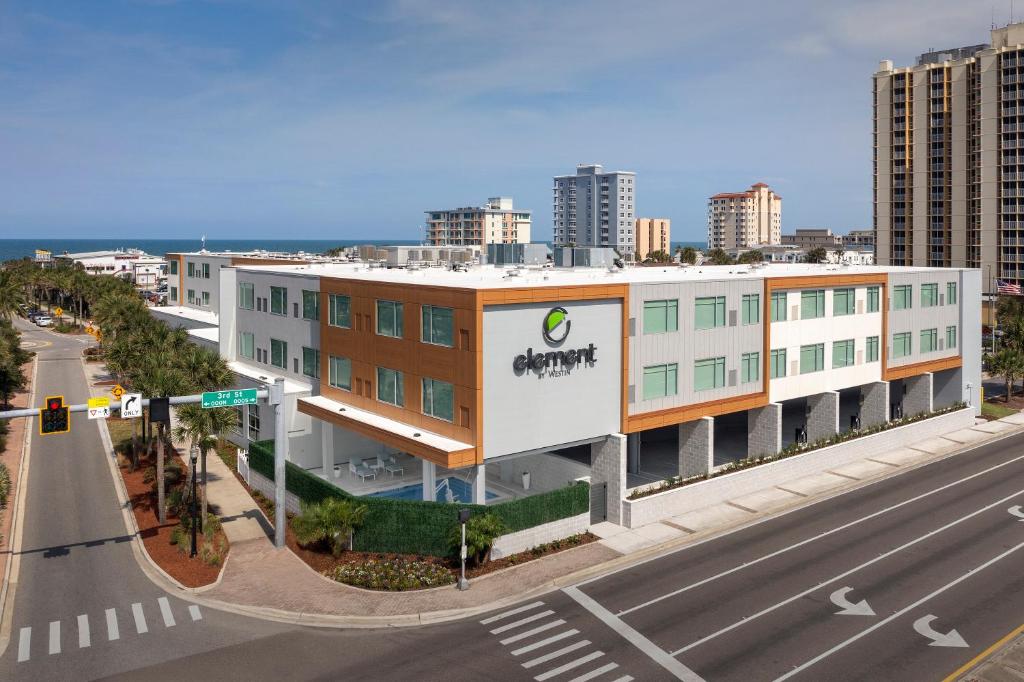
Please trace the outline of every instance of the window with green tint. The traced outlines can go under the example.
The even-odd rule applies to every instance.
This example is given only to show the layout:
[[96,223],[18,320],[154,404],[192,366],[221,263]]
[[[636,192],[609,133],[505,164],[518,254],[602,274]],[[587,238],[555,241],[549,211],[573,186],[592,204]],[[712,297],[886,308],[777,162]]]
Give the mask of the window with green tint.
[[404,379],[402,373],[398,371],[386,368],[377,367],[377,399],[382,402],[388,403],[400,407],[404,406]]
[[946,304],[948,305],[957,304],[957,282],[948,282],[947,287]]
[[695,328],[699,330],[725,326],[725,297],[702,297],[695,300]]
[[893,335],[893,348],[892,353],[894,358],[900,358],[910,356],[912,352],[911,339],[911,332],[905,332],[903,333],[898,333]]
[[329,294],[329,325],[344,328],[351,328],[350,311],[350,297],[346,295],[334,294]]
[[403,304],[399,302],[384,300],[378,300],[376,303],[377,315],[377,334],[390,337],[403,338]]
[[855,289],[851,288],[833,289],[833,316],[839,316],[855,314]]
[[302,347],[302,373],[306,376],[316,378],[320,378],[320,351],[312,348]]
[[423,305],[421,309],[422,324],[421,339],[424,343],[449,347],[453,347],[453,309],[451,308]]
[[743,325],[760,323],[760,294],[745,294],[742,296],[741,319]]
[[725,358],[722,357],[699,360],[695,362],[694,387],[696,391],[706,390],[723,387],[725,384]]
[[921,285],[921,307],[932,307],[938,305],[938,283],[927,283]]
[[771,298],[771,322],[777,322],[786,321],[787,317],[787,293],[783,291],[779,292],[773,292]]
[[871,337],[867,337],[866,342],[866,362],[875,362],[879,360],[879,336],[873,336]]
[[193,262],[187,262],[187,277],[195,277],[196,272],[195,263]]
[[946,348],[948,349],[957,348],[957,328],[954,324],[954,326],[946,326]]
[[880,308],[880,287],[876,286],[867,287],[867,312],[871,313],[874,312],[878,312]]
[[423,414],[449,422],[454,422],[454,397],[453,384],[429,378],[422,378],[422,408]]
[[801,319],[811,319],[823,317],[825,314],[825,303],[824,305],[825,294],[824,290],[810,290],[801,292]]
[[270,289],[270,313],[278,315],[287,315],[287,289],[283,287],[272,287]]
[[348,358],[330,355],[329,358],[329,383],[331,386],[345,390],[351,390],[351,360]]
[[170,294],[169,298],[173,301],[177,301],[178,299],[178,288],[174,286],[170,287]]
[[191,289],[187,289],[187,299],[189,304],[195,304],[196,302],[195,290]]
[[642,392],[644,400],[666,397],[678,394],[678,363],[670,363],[645,367],[643,373],[643,383]]
[[169,275],[178,275],[178,259],[171,259],[169,262]]
[[254,303],[255,299],[254,294],[254,284],[250,282],[239,282],[238,304],[240,309],[253,310],[254,308]]
[[801,374],[816,372],[824,370],[824,343],[801,346],[800,369]]
[[270,339],[271,351],[271,359],[270,364],[283,369],[287,369],[287,343],[284,341],[276,339]]
[[743,353],[741,359],[741,383],[747,383],[759,381],[760,371],[760,365],[759,352]]
[[240,332],[238,336],[238,353],[240,357],[247,359],[252,359],[254,356],[254,335],[250,332]]
[[202,305],[209,307],[211,298],[209,292],[203,290],[201,299],[202,301]]
[[644,302],[643,328],[643,334],[653,334],[669,332],[674,332],[678,330],[678,299],[664,299],[662,300],[652,300]]
[[210,279],[210,263],[202,263],[202,277],[206,279]]
[[302,290],[302,315],[303,319],[317,321],[320,319],[320,313],[319,292],[314,291]]
[[912,305],[912,285],[898,285],[893,288],[893,310],[911,309]]
[[921,330],[920,335],[920,353],[928,353],[937,350],[937,329],[934,328],[930,329]]
[[840,368],[854,365],[854,355],[855,345],[853,339],[846,340],[834,341],[832,345],[833,354],[832,365],[833,368]]
[[770,359],[770,379],[781,378],[786,376],[786,370],[787,354],[786,349],[775,349],[771,350]]

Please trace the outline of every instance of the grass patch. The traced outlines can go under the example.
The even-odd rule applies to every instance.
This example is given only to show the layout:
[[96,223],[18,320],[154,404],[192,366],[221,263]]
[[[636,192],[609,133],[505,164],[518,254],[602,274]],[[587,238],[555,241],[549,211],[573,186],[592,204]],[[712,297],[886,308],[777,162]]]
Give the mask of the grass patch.
[[109,418],[107,421],[107,426],[110,436],[112,444],[117,445],[131,438],[132,430],[131,420],[124,420],[117,418]]
[[237,446],[233,443],[225,439],[219,439],[216,448],[216,453],[220,458],[233,472],[237,472]]
[[981,412],[983,417],[990,420],[1000,419],[1007,416],[1018,413],[1018,410],[1008,406],[990,402],[983,402]]

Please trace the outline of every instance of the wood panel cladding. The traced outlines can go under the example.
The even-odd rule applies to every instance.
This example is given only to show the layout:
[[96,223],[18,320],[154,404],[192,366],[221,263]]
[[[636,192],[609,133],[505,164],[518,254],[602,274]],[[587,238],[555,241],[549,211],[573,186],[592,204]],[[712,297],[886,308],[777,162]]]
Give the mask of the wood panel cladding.
[[886,370],[883,375],[883,380],[890,381],[931,372],[937,372],[962,366],[962,358],[959,355],[950,357],[921,362],[913,364],[894,367]]

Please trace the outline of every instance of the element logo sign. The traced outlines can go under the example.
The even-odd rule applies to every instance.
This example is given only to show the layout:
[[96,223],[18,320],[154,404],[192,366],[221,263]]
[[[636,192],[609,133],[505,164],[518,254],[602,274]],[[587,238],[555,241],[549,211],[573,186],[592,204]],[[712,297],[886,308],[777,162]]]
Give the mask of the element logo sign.
[[555,307],[550,310],[544,318],[542,326],[542,334],[547,341],[552,344],[558,344],[565,340],[570,330],[571,322],[568,318],[568,314],[565,308],[561,307]]

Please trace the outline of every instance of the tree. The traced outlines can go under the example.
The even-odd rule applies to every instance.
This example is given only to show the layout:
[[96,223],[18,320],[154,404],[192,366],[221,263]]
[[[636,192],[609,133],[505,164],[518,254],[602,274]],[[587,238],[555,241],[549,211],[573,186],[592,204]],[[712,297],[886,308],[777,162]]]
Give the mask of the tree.
[[671,256],[663,250],[656,250],[648,253],[645,262],[660,263],[667,263],[671,261]]
[[299,544],[308,545],[322,542],[327,544],[333,556],[339,557],[350,539],[350,534],[364,522],[369,508],[365,505],[357,505],[351,500],[331,497],[313,505],[302,503],[302,513],[293,519],[292,527]]
[[187,404],[176,408],[179,424],[174,430],[174,437],[180,441],[188,441],[191,447],[198,448],[201,459],[200,477],[202,509],[201,518],[206,518],[208,505],[206,492],[207,474],[207,453],[217,446],[219,436],[232,428],[236,421],[236,412],[230,408],[203,409],[199,404]]
[[[491,549],[495,540],[507,531],[505,524],[498,517],[491,513],[486,513],[471,516],[466,526],[466,539],[467,555],[472,561],[475,566],[488,562]],[[461,547],[461,526],[455,526],[449,538],[449,545],[458,552]]]
[[696,264],[698,255],[696,250],[692,247],[688,246],[677,250],[680,255],[680,262],[685,263],[692,265]]
[[822,247],[816,247],[807,252],[805,258],[805,262],[810,263],[823,263],[827,261],[827,251]]
[[998,297],[996,314],[999,325],[1003,333],[1001,341],[1004,346],[1009,346],[1024,352],[1024,297],[1003,295]]
[[1003,347],[996,354],[988,356],[988,362],[992,373],[1003,377],[1006,384],[1006,402],[1009,402],[1012,392],[1014,381],[1024,373],[1024,352],[1012,347]]
[[27,380],[21,366],[31,358],[31,354],[20,347],[20,335],[11,322],[7,320],[0,320],[0,396],[3,400],[5,409],[9,409],[10,398],[25,387]]
[[721,248],[714,248],[705,254],[705,262],[709,262],[713,265],[730,265],[735,263],[734,259],[730,256]]
[[20,273],[11,268],[0,269],[0,319],[9,321],[19,312],[19,308],[25,301],[24,281]]
[[755,249],[742,253],[737,260],[738,263],[746,264],[755,263],[760,263],[764,261],[763,253],[759,250]]

